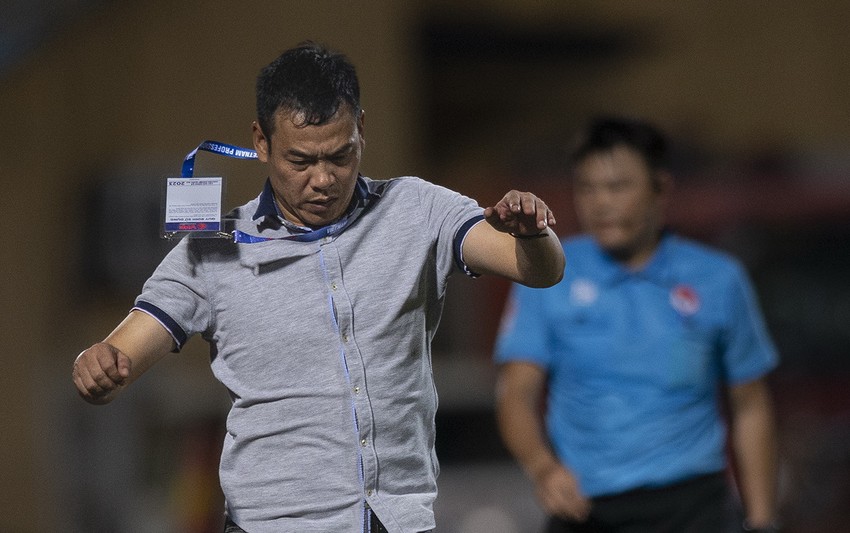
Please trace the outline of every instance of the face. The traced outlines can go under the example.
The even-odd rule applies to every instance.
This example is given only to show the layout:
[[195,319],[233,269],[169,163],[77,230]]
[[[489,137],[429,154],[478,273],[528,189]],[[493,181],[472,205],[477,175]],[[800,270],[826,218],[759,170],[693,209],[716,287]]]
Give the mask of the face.
[[640,266],[651,256],[658,242],[662,224],[662,213],[669,176],[658,171],[654,176],[639,153],[627,146],[616,146],[610,150],[592,153],[577,164],[574,185],[574,198],[579,221],[585,230],[594,237],[601,247],[629,266]]
[[363,112],[355,117],[349,106],[342,106],[329,122],[321,125],[300,125],[299,117],[288,110],[280,110],[275,116],[275,130],[268,138],[255,121],[253,125],[253,138],[259,161],[268,164],[269,177],[278,205],[287,220],[306,227],[315,228],[327,225],[335,221],[344,214],[351,200],[356,183],[365,142],[363,136]]

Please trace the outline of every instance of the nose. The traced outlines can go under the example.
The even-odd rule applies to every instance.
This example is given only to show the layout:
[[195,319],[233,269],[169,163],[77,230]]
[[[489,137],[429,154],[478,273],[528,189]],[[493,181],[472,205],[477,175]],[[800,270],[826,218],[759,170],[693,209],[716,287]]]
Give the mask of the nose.
[[608,207],[611,205],[613,196],[607,189],[602,189],[597,191],[593,196],[592,201],[594,206],[599,209],[603,209]]
[[604,208],[611,203],[611,195],[605,188],[599,187],[587,187],[578,192],[576,196],[579,201],[589,208],[594,209]]
[[313,173],[310,182],[312,187],[317,190],[325,190],[332,186],[336,179],[334,171],[331,164],[325,161],[321,161],[315,165]]

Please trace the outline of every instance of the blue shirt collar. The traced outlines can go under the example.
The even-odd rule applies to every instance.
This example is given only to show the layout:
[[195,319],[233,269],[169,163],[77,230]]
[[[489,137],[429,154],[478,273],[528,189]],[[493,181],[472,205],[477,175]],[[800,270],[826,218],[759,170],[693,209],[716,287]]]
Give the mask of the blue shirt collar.
[[667,284],[671,276],[669,254],[670,242],[673,237],[671,233],[665,230],[662,235],[658,245],[647,263],[641,268],[637,270],[630,270],[600,247],[593,240],[597,253],[597,272],[599,281],[606,284],[612,284],[630,277],[639,277],[661,285]]
[[275,201],[272,187],[269,179],[267,178],[264,188],[259,198],[259,204],[252,218],[254,220],[266,217],[274,217],[283,218],[281,213]]

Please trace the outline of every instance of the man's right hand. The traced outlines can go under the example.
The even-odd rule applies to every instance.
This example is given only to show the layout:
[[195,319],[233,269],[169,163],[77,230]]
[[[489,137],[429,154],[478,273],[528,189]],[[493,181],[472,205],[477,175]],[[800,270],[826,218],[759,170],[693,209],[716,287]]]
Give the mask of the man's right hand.
[[94,345],[80,353],[74,362],[72,375],[74,383],[81,397],[88,402],[94,404],[105,404],[110,402],[127,383],[130,376],[132,362],[128,356],[110,344],[102,342]]
[[577,480],[571,472],[562,466],[558,465],[539,475],[535,481],[538,498],[545,509],[550,515],[560,517],[564,519],[582,522],[587,521],[591,508],[591,501],[582,494]]

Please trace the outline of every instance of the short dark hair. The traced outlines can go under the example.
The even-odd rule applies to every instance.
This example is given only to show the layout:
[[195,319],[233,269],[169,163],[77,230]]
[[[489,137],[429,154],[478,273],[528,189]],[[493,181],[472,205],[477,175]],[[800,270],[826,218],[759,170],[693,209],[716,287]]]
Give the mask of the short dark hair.
[[625,146],[635,150],[640,154],[651,171],[669,168],[669,153],[668,139],[662,131],[648,122],[643,120],[623,117],[609,116],[602,116],[592,120],[582,134],[572,154],[572,160],[574,164],[581,161],[591,154],[604,151],[608,151],[617,146]]
[[303,125],[318,125],[324,123],[336,114],[341,105],[348,104],[356,117],[360,112],[360,89],[355,67],[345,56],[312,41],[304,41],[295,47],[284,52],[272,62],[261,70],[256,83],[257,120],[264,134],[270,137],[274,131],[274,115],[281,109],[288,109],[303,116]]

